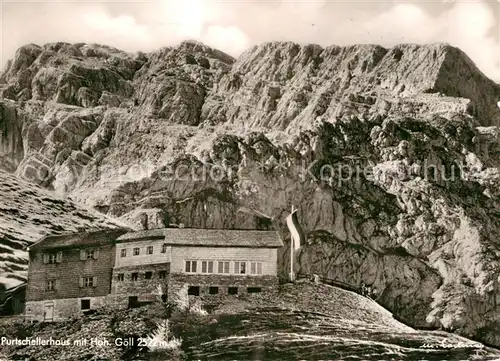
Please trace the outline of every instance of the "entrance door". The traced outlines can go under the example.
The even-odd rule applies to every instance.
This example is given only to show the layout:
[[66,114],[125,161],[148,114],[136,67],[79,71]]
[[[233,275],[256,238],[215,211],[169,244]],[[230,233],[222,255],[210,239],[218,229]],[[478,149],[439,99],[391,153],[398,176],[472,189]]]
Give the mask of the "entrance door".
[[128,308],[135,308],[139,306],[138,297],[136,296],[129,296],[128,301]]
[[53,321],[54,305],[53,303],[49,304],[45,304],[44,309],[44,321]]

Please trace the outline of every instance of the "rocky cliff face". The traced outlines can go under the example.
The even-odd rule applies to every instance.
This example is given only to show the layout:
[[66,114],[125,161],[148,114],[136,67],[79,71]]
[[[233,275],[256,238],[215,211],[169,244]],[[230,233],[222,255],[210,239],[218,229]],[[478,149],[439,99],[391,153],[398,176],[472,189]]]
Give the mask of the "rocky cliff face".
[[[500,86],[485,77],[462,51],[447,45],[401,45],[390,49],[369,45],[324,48],[277,42],[254,47],[237,59],[199,43],[187,42],[149,54],[129,54],[106,46],[62,43],[20,48],[2,76],[1,136],[2,168],[135,226],[152,228],[181,223],[189,227],[278,229],[284,238],[289,237],[283,221],[293,203],[297,207],[309,241],[297,253],[297,266],[303,273],[317,273],[355,285],[371,283],[379,290],[379,302],[412,326],[441,327],[499,346],[500,311],[495,300],[499,294],[500,184],[500,110],[496,104],[500,97]],[[289,252],[284,248],[280,261],[286,273]]]

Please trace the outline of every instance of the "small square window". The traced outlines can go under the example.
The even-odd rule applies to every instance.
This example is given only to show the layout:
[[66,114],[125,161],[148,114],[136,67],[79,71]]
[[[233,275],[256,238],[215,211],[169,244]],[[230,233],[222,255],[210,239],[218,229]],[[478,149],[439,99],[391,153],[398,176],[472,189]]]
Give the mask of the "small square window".
[[133,248],[133,255],[136,256],[140,255],[140,248],[136,247],[137,248]]
[[204,273],[214,273],[214,262],[212,261],[202,261],[202,268],[201,272]]
[[148,246],[147,249],[147,253],[148,255],[153,254],[153,246]]
[[55,289],[55,281],[53,280],[48,280],[46,286],[46,291],[54,291]]
[[200,287],[198,286],[189,286],[188,291],[188,295],[199,296],[200,292]]
[[161,279],[165,279],[167,274],[167,272],[165,271],[159,271],[158,277]]
[[230,295],[234,295],[238,294],[238,287],[228,287],[228,294]]
[[117,280],[120,281],[124,281],[124,275],[125,274],[121,273],[119,275],[118,273]]
[[94,250],[87,250],[87,259],[93,259],[94,257]]
[[248,293],[260,293],[262,291],[260,287],[248,287],[247,290]]
[[147,271],[146,273],[145,271],[145,279],[151,279],[152,277],[152,273],[151,271]]
[[138,300],[138,296],[129,296],[128,299],[128,307],[129,309],[134,308],[136,308],[140,306],[140,304]]
[[139,273],[132,273],[131,276],[131,280],[133,281],[137,281],[138,279]]
[[126,257],[127,253],[127,250],[125,249],[121,249],[121,257]]
[[80,288],[84,288],[97,287],[97,277],[80,277],[79,282],[79,286]]
[[219,261],[218,264],[218,273],[221,274],[226,274],[230,273],[230,262],[228,261]]
[[167,244],[163,244],[162,246],[161,253],[166,253],[167,251]]
[[219,288],[217,287],[209,287],[209,293],[210,295],[214,295],[218,294],[219,290]]
[[246,274],[246,262],[244,261],[237,261],[235,262],[234,263],[234,273],[237,274]]
[[90,301],[92,300],[88,299],[82,299],[81,302],[81,310],[89,310],[90,308]]
[[262,274],[262,263],[260,262],[251,262],[250,265],[250,274]]
[[84,287],[93,287],[94,285],[94,278],[92,277],[85,277],[84,280]]
[[197,261],[186,261],[185,266],[185,272],[188,273],[196,273],[197,271]]

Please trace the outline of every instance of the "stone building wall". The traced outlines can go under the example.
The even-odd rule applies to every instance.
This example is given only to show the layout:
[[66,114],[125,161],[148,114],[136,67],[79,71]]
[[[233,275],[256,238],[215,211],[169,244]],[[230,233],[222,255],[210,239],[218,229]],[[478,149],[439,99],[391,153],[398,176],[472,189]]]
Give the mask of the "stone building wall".
[[111,294],[107,296],[106,295],[105,304],[105,305],[114,309],[124,309],[128,308],[128,301],[129,303],[128,295],[124,294]]
[[[279,281],[277,276],[261,276],[257,277],[253,276],[227,275],[205,275],[195,274],[195,275],[180,273],[171,273],[168,278],[168,299],[170,300],[178,298],[178,294],[184,287],[187,291],[191,287],[199,287],[199,297],[204,301],[208,302],[218,300],[222,298],[231,297],[244,294],[248,294],[248,288],[260,289],[263,292],[270,294],[277,292]],[[210,294],[210,287],[218,287],[218,294]],[[229,288],[237,288],[237,294],[229,294]]]
[[[115,267],[113,270],[111,288],[111,293],[117,295],[138,296],[138,301],[151,301],[155,299],[157,291],[157,287],[161,286],[165,293],[167,278],[170,271],[170,263],[165,263],[161,264],[150,264],[137,266],[119,267]],[[135,281],[132,280],[132,273],[138,273],[138,279]],[[146,279],[146,272],[152,272],[152,276],[151,279]],[[160,278],[160,272],[162,271],[166,273],[165,278]],[[124,280],[120,281],[118,275],[123,274]]]
[[97,309],[102,307],[107,304],[108,301],[107,296],[100,296],[98,297],[90,297],[59,299],[36,301],[30,301],[26,302],[26,306],[25,315],[28,319],[32,319],[38,321],[44,321],[45,305],[53,305],[53,321],[58,321],[66,319],[76,315],[80,315],[84,313],[81,309],[81,299],[90,299],[90,309]]

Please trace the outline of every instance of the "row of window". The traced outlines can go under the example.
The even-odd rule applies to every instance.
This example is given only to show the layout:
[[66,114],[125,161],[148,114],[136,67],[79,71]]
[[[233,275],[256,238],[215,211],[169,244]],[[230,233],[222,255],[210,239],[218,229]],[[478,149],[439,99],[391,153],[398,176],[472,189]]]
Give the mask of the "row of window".
[[[62,262],[63,252],[61,251],[57,251],[59,252],[54,252],[44,253],[42,257],[43,257],[43,263],[50,264],[60,263]],[[80,260],[85,260],[98,259],[99,251],[98,249],[83,249],[81,250],[80,251]]]
[[[132,255],[135,256],[139,256],[141,253],[141,248],[139,247],[136,247],[132,248]],[[147,246],[146,249],[146,255],[150,255],[154,253],[154,246]],[[124,248],[120,250],[120,257],[127,257],[127,255],[128,249]],[[167,244],[162,244],[160,251],[162,253],[166,253],[168,248]]]
[[185,263],[185,273],[224,274],[241,274],[262,275],[262,262],[250,261],[223,261],[201,260],[187,260]]
[[[57,251],[59,252],[55,252],[47,253],[43,254],[43,262],[51,264],[54,263],[61,263],[62,259],[62,251]],[[81,249],[80,252],[80,260],[85,260],[98,259],[99,251],[98,249]],[[138,256],[142,253],[140,247],[134,247],[132,250],[132,256]],[[154,253],[154,246],[146,246],[146,254],[150,255]],[[163,244],[161,248],[161,253],[167,253],[167,244]],[[121,257],[127,257],[127,249],[121,249]]]
[[[61,263],[62,259],[62,251],[47,253],[43,254],[43,262],[51,264],[54,263]],[[80,252],[80,260],[85,260],[98,259],[99,251],[98,249],[81,249]],[[132,256],[138,256],[142,253],[140,247],[134,247],[132,250]],[[146,254],[150,255],[154,253],[154,246],[146,246]],[[163,244],[161,248],[161,253],[167,253],[167,244]],[[127,249],[121,249],[121,257],[127,257]]]
[[[161,279],[165,279],[167,275],[167,271],[162,270],[158,272],[158,278]],[[151,271],[146,271],[144,274],[144,279],[152,279],[153,277],[153,272]],[[131,281],[135,281],[139,280],[139,272],[133,272],[135,273],[131,273]],[[117,281],[124,281],[125,279],[125,274],[120,272],[117,276]]]
[[59,252],[45,253],[43,255],[43,262],[47,264],[47,263],[52,264],[57,263],[61,263],[62,259],[62,253],[60,250]]
[[[93,276],[95,277],[80,277],[79,282],[79,287],[82,288],[90,288],[97,287],[97,277]],[[56,291],[58,288],[59,282],[56,281],[58,280],[47,280],[46,282],[45,291]]]
[[[188,289],[188,295],[197,296],[201,295],[200,294],[200,286],[189,286]],[[208,287],[208,294],[212,295],[216,295],[219,294],[219,287],[217,286],[212,286]],[[227,294],[231,295],[235,295],[238,294],[238,287],[230,286],[231,287],[227,287]],[[263,290],[259,287],[247,287],[247,293],[259,293]]]

